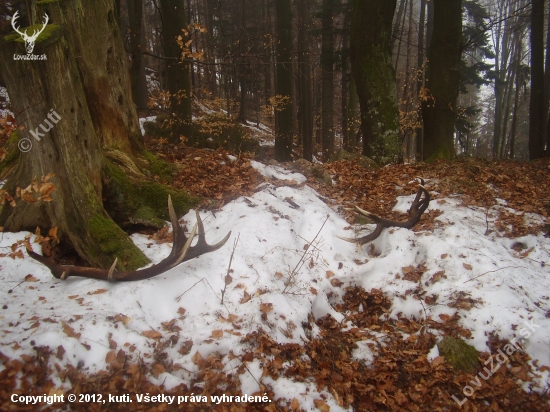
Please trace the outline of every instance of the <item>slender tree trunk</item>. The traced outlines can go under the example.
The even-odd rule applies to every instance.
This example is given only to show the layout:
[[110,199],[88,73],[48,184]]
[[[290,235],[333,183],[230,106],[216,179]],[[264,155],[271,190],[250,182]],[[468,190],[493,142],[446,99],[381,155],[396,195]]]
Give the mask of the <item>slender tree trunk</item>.
[[462,29],[462,9],[460,0],[432,0],[434,4],[434,20],[433,37],[430,44],[429,55],[430,74],[427,83],[429,98],[421,104],[424,123],[424,155],[425,159],[453,158],[455,154],[454,145],[454,134],[457,111],[457,100],[459,93]]
[[298,60],[299,108],[299,133],[301,137],[303,153],[303,158],[312,162],[313,150],[313,117],[312,86],[310,60],[309,53],[310,55],[310,38],[309,34],[310,26],[310,9],[308,0],[298,0],[298,45],[299,49],[298,54]]
[[148,101],[144,59],[142,53],[142,44],[144,37],[142,32],[143,22],[143,0],[128,0],[129,30],[130,28],[130,51],[132,58],[130,69],[130,78],[132,85],[132,95],[135,103],[138,108],[145,108]]
[[[239,75],[240,91],[240,104],[238,117],[237,119],[242,123],[246,124],[246,107],[247,85],[247,68],[244,57],[241,51],[240,65],[238,68]],[[246,2],[245,0],[241,0],[241,26],[240,45],[244,44],[247,40],[247,35]]]
[[540,158],[544,156],[545,143],[543,134],[545,118],[544,111],[544,18],[544,4],[543,0],[533,0],[532,4],[531,21],[531,34],[530,38],[531,52],[531,89],[529,113],[529,156],[530,160]]
[[350,133],[348,112],[350,85],[349,60],[349,26],[351,18],[351,8],[348,7],[345,11],[344,21],[342,35],[341,69],[341,109],[342,115],[341,120],[342,138],[344,150],[350,151],[351,146],[350,143]]
[[395,77],[391,57],[391,26],[397,0],[380,1],[376,0],[355,0],[351,25],[350,50],[352,72],[356,82],[361,109],[361,124],[363,135],[363,154],[370,157],[377,156],[394,156],[398,148],[398,141],[399,125]]
[[277,35],[276,56],[277,60],[276,69],[276,93],[280,100],[277,104],[275,113],[276,121],[275,154],[277,161],[288,161],[292,160],[293,129],[292,96],[293,83],[292,72],[292,25],[291,0],[277,0],[275,3],[277,26]]
[[[419,28],[417,45],[418,43],[417,70],[417,80],[416,87],[418,99],[417,100],[419,109],[421,105],[421,98],[420,94],[425,82],[425,59],[424,46],[425,22],[426,0],[421,0],[420,5]],[[422,116],[419,116],[421,124],[416,131],[416,156],[417,160],[423,160],[422,153],[423,155],[423,123]]]
[[170,140],[171,144],[179,144],[181,137],[189,138],[191,134],[191,119],[192,115],[191,100],[191,90],[188,63],[181,61],[181,49],[178,43],[178,35],[183,38],[183,43],[187,42],[187,37],[183,35],[182,29],[186,26],[186,18],[185,13],[184,0],[160,0],[160,5],[162,16],[163,30],[162,34],[163,38],[163,45],[166,55],[171,60],[167,60],[166,73],[167,79],[167,88],[170,94],[170,110],[173,116]]
[[322,129],[322,144],[323,154],[326,160],[334,151],[334,139],[335,135],[334,128],[334,72],[333,68],[334,64],[334,33],[333,28],[334,6],[334,0],[323,0],[322,7],[322,34],[321,57],[321,65],[322,101],[321,105]]

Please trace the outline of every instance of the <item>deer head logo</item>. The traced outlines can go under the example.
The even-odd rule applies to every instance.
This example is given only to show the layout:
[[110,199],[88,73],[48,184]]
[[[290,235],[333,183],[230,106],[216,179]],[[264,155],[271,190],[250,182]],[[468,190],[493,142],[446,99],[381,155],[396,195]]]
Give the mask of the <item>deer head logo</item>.
[[49,20],[47,14],[44,14],[44,18],[45,20],[42,29],[38,30],[34,30],[32,35],[30,37],[27,33],[27,29],[25,32],[21,32],[15,25],[16,19],[17,21],[19,11],[17,11],[12,18],[11,24],[13,28],[17,33],[21,35],[25,43],[25,47],[28,54],[32,54],[35,44],[36,40],[40,34],[45,28]]

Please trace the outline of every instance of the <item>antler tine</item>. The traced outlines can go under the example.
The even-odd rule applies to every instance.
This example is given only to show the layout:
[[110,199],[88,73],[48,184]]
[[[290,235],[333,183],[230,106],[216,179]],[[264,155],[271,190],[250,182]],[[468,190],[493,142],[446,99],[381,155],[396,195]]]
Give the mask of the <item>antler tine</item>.
[[[364,210],[356,206],[354,211],[363,215],[374,221],[376,223],[376,227],[374,231],[367,235],[356,239],[350,238],[338,237],[343,240],[359,245],[363,245],[372,241],[379,237],[384,228],[393,227],[399,227],[411,229],[413,227],[418,223],[422,215],[429,205],[430,199],[430,194],[423,185],[425,180],[421,179],[421,183],[415,198],[409,210],[409,218],[406,222],[393,221],[381,218],[373,213]],[[421,199],[422,195],[426,196],[422,199]]]
[[183,247],[179,253],[176,257],[176,259],[171,265],[171,267],[174,267],[181,263],[184,259],[190,247],[192,241],[195,236],[197,229],[198,224],[196,223],[193,228]]
[[[157,264],[140,270],[114,273],[117,262],[117,258],[108,271],[95,268],[61,265],[57,264],[47,257],[39,255],[28,248],[27,251],[29,256],[47,266],[55,278],[64,280],[70,276],[76,276],[101,280],[116,281],[131,281],[142,280],[157,276],[173,268],[183,262],[189,260],[206,253],[212,252],[220,248],[226,243],[232,233],[230,232],[226,235],[224,239],[214,245],[209,245],[206,241],[204,227],[197,211],[197,222],[188,237],[185,234],[183,228],[179,225],[170,195],[168,201],[169,216],[173,227],[173,243],[172,250],[169,256]],[[199,241],[195,246],[191,247],[192,242],[198,231],[199,233]]]
[[110,282],[116,281],[115,280],[114,276],[113,278],[113,273],[115,269],[116,265],[118,261],[118,257],[117,259],[116,257],[113,263],[108,272],[107,279]]
[[15,25],[15,23],[17,19],[19,16],[19,11],[15,11],[17,12],[13,15],[11,23],[13,29],[19,34],[23,36],[24,35],[26,35],[26,30],[24,33],[19,30]]

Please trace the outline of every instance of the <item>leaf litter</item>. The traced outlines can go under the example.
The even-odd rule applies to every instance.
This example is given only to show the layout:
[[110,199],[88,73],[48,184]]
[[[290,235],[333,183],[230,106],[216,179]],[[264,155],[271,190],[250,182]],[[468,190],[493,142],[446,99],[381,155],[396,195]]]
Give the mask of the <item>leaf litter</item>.
[[[202,205],[212,211],[205,220],[206,230],[217,236],[229,229],[241,234],[228,283],[227,267],[231,251],[227,247],[140,284],[107,284],[93,280],[58,282],[41,266],[28,259],[0,257],[0,277],[12,292],[6,295],[0,334],[0,399],[2,411],[12,409],[11,392],[29,395],[69,393],[242,395],[265,394],[274,402],[262,404],[181,404],[177,410],[210,410],[221,411],[458,410],[452,394],[461,399],[463,390],[476,376],[455,370],[441,357],[432,354],[442,336],[462,338],[478,349],[481,364],[517,336],[525,320],[541,325],[518,351],[466,401],[464,410],[549,410],[547,388],[550,369],[549,242],[544,236],[548,222],[550,169],[547,161],[526,163],[490,162],[474,159],[428,165],[393,165],[370,171],[353,162],[341,161],[322,166],[332,174],[335,186],[327,186],[306,173],[304,180],[280,166],[256,166],[252,158],[230,156],[226,152],[189,149],[164,155],[166,160],[180,163],[177,184],[206,199]],[[343,209],[354,204],[388,219],[402,219],[417,189],[416,177],[423,177],[434,199],[414,231],[399,229],[388,231],[357,254],[354,246],[334,238],[349,229],[359,230],[354,217]],[[155,262],[170,252],[170,234],[166,229],[155,236],[132,235],[132,239]],[[294,275],[291,270],[306,252],[327,213],[330,217],[314,248],[319,255]],[[11,252],[22,251],[25,234],[4,233],[0,247],[16,246]],[[291,274],[306,293],[289,295],[282,293]],[[152,405],[133,403],[130,410],[168,410],[165,404]],[[128,404],[111,403],[108,410],[128,410]],[[100,405],[87,404],[83,410],[101,410]],[[192,225],[194,211],[183,218]],[[220,293],[225,287],[225,303],[221,306]],[[44,410],[57,410],[57,406],[42,405]],[[17,410],[36,410],[20,404]]]

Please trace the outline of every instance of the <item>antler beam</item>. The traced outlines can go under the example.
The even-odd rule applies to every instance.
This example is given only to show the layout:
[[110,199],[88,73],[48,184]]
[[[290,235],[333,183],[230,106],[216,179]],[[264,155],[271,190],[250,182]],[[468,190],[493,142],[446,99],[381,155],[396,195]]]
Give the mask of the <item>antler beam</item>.
[[[107,280],[111,282],[118,281],[133,281],[147,279],[161,274],[171,269],[184,262],[204,254],[212,252],[222,247],[227,241],[232,233],[230,232],[219,242],[213,245],[209,245],[206,241],[204,227],[198,211],[196,212],[197,222],[190,234],[189,237],[185,236],[183,228],[179,225],[170,196],[168,198],[168,205],[169,213],[173,229],[173,245],[172,250],[169,256],[158,264],[145,269],[128,272],[115,272],[117,258],[109,270],[77,266],[58,265],[50,259],[36,253],[31,250],[27,249],[29,256],[47,266],[55,278],[64,280],[71,276],[75,276],[103,280]],[[198,243],[194,246],[190,245],[197,232],[198,230]]]
[[428,207],[430,200],[430,195],[424,186],[424,182],[421,178],[421,183],[415,198],[408,212],[410,217],[407,221],[403,222],[387,220],[377,216],[356,206],[352,209],[348,209],[364,215],[376,223],[376,227],[374,231],[367,235],[356,239],[350,238],[338,237],[341,239],[359,245],[363,245],[373,241],[382,233],[383,229],[391,227],[400,227],[410,229],[416,225],[420,220],[421,216]]

